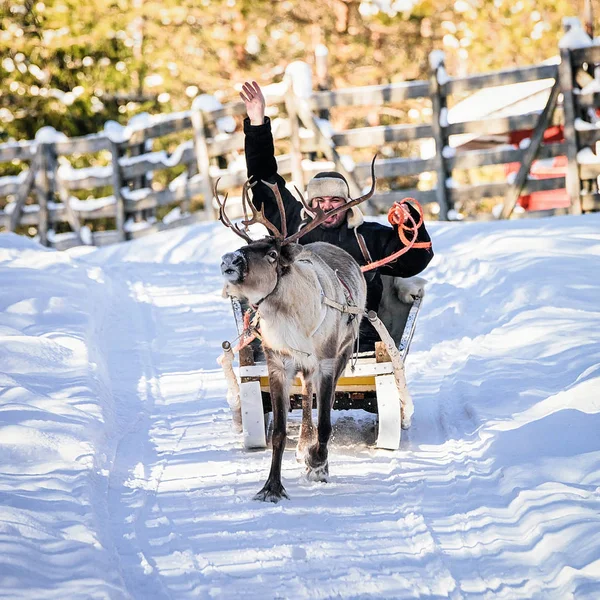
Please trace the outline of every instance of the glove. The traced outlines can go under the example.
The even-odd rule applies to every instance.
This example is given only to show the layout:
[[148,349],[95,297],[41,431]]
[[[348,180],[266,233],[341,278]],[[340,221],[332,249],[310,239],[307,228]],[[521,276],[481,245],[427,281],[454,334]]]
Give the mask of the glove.
[[401,201],[396,201],[388,211],[388,221],[391,225],[395,225],[399,226],[405,224],[411,214],[409,209],[406,204],[406,200]]

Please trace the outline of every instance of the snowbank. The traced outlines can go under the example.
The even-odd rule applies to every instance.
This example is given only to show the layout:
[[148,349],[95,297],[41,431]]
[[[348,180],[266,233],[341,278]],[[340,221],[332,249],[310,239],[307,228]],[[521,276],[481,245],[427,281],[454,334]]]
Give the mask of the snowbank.
[[[292,501],[267,506],[250,500],[267,476],[270,452],[242,452],[240,439],[232,432],[223,378],[215,362],[222,340],[235,337],[229,305],[220,295],[219,256],[239,246],[241,241],[217,223],[177,229],[112,247],[54,252],[11,234],[0,234],[0,456],[0,590],[9,598],[273,598],[596,598],[600,596],[600,341],[600,215],[505,222],[432,224],[435,258],[424,274],[429,283],[407,366],[407,377],[415,402],[415,421],[396,453],[372,449],[376,423],[373,416],[357,411],[336,412],[330,459],[331,482],[325,485],[306,483],[291,450],[284,455],[283,477]],[[299,414],[290,414],[290,438],[298,434]]]

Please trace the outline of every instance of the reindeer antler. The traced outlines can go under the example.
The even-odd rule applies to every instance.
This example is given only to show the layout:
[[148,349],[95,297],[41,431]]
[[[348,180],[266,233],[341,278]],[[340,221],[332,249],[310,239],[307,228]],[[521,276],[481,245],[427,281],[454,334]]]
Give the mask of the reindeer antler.
[[378,154],[374,155],[371,165],[371,171],[372,185],[370,190],[359,198],[353,199],[341,206],[324,212],[318,205],[314,207],[309,207],[303,197],[299,192],[302,204],[307,211],[316,215],[309,223],[297,232],[290,236],[285,238],[283,243],[287,244],[295,242],[308,233],[323,223],[327,219],[332,216],[336,215],[349,209],[371,198],[375,190],[376,178],[375,179],[374,164]]
[[213,193],[219,209],[219,219],[225,226],[229,228],[237,235],[243,239],[248,243],[252,242],[252,240],[248,234],[237,225],[232,223],[228,216],[226,214],[226,203],[229,195],[226,193],[222,202],[220,201],[218,193],[218,184],[221,178],[218,178],[215,183],[213,189]]
[[[244,184],[242,192],[242,199],[245,214],[247,214],[246,208],[249,207],[252,213],[252,218],[248,219],[247,216],[242,222],[246,229],[249,225],[259,223],[265,226],[273,235],[277,240],[283,240],[285,236],[276,226],[267,219],[264,213],[264,205],[259,211],[248,196],[248,190],[255,184],[251,184],[249,179]],[[283,203],[280,194],[277,198],[279,191],[278,188],[276,196],[279,209],[280,207],[283,228],[284,232],[286,230],[285,217],[283,210]],[[269,183],[267,186],[273,189]]]
[[[217,189],[220,178],[215,183],[213,190],[214,197],[219,207],[219,219],[223,224],[248,243],[253,241],[247,232],[248,227],[253,224],[263,224],[277,240],[283,241],[286,234],[286,224],[282,198],[277,187],[264,182],[274,193],[276,197],[278,206],[281,212],[283,233],[272,223],[267,219],[264,213],[264,208],[257,210],[249,196],[249,190],[254,186],[256,182],[252,183],[250,179],[245,182],[242,189],[242,205],[244,214],[244,218],[241,222],[244,228],[241,228],[230,220],[226,213],[226,203],[229,195],[226,193],[221,203]],[[248,218],[248,208],[252,212],[252,217]]]

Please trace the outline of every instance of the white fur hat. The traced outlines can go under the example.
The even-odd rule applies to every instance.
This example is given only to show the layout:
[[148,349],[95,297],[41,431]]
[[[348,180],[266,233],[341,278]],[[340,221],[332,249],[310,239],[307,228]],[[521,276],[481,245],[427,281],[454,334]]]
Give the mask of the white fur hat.
[[[333,171],[317,173],[309,182],[307,186],[307,193],[309,206],[314,198],[331,197],[338,197],[350,200],[349,186],[345,178],[339,173]],[[353,229],[361,225],[364,221],[363,214],[357,206],[353,206],[348,212],[347,224],[349,228]]]

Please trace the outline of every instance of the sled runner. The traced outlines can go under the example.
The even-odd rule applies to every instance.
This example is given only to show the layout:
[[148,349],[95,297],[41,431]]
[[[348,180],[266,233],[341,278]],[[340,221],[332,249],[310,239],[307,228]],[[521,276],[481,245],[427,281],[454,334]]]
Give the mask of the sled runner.
[[[404,375],[404,364],[416,326],[416,319],[422,303],[424,280],[415,277],[407,280],[383,276],[384,290],[379,316],[372,312],[368,316],[383,340],[376,343],[374,352],[360,353],[350,360],[336,387],[334,409],[361,409],[378,415],[377,447],[394,450],[399,448],[402,428],[408,428],[412,414],[412,403]],[[228,399],[232,412],[235,426],[243,432],[243,443],[245,448],[267,448],[267,429],[271,407],[268,370],[259,340],[255,340],[239,350],[239,367],[236,374],[233,368],[233,350],[229,342],[223,342],[224,353],[221,360],[228,384]],[[241,340],[248,332],[249,321],[247,310],[237,298],[231,298],[237,331]],[[297,377],[291,389],[290,409],[301,409],[301,381]]]

